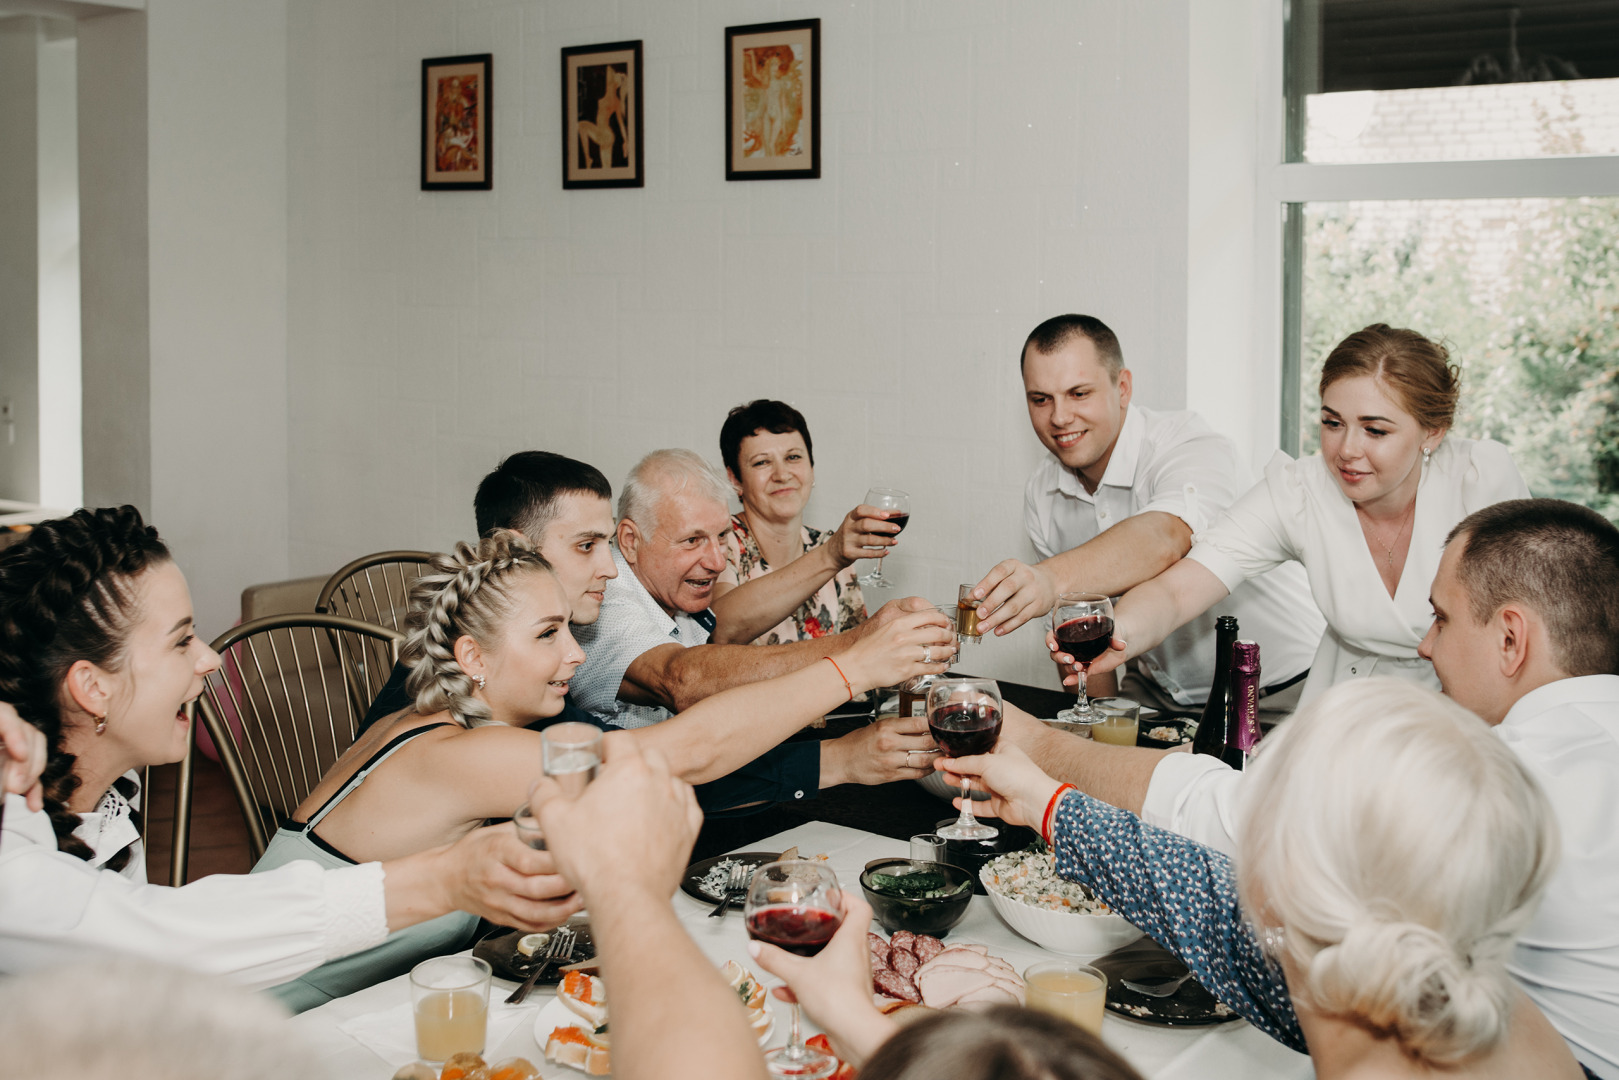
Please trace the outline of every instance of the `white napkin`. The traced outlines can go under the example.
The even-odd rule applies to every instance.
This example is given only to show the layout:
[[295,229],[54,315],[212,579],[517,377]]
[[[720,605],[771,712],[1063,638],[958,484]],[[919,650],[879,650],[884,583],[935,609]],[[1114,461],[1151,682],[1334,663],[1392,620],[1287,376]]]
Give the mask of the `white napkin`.
[[[338,1029],[361,1043],[395,1068],[418,1060],[412,1006],[407,1001],[394,1007],[352,1018],[339,1025]],[[531,1021],[537,1009],[549,999],[549,995],[536,995],[527,1002],[517,1005],[508,1005],[502,1000],[505,990],[497,995],[492,988],[488,1012],[488,1022],[485,1044],[486,1050],[492,1050],[501,1045],[525,1017]]]

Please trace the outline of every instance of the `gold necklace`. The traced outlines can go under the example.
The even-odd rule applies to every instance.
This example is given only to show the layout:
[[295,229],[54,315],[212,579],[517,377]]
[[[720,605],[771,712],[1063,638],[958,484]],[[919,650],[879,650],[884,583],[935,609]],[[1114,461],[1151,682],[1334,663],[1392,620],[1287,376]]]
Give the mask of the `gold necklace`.
[[1413,498],[1407,513],[1395,535],[1392,544],[1385,544],[1381,538],[1374,537],[1379,545],[1385,548],[1387,566],[1392,573],[1394,569],[1394,548],[1399,542],[1408,527],[1414,520],[1415,499]]

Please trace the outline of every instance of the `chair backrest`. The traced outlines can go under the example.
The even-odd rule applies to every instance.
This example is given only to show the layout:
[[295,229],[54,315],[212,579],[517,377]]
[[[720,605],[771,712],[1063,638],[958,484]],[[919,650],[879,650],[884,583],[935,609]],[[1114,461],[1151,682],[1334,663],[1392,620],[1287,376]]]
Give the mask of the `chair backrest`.
[[397,550],[376,553],[353,561],[340,569],[328,579],[320,591],[315,610],[378,624],[404,634],[410,586],[431,567],[432,552]]
[[[354,741],[360,720],[397,660],[402,634],[372,623],[336,615],[313,613],[270,616],[234,627],[211,643],[224,660],[221,669],[208,677],[199,703],[202,719],[216,747],[246,822],[254,862],[262,855],[270,837]],[[386,662],[357,663],[358,652],[375,649]]]

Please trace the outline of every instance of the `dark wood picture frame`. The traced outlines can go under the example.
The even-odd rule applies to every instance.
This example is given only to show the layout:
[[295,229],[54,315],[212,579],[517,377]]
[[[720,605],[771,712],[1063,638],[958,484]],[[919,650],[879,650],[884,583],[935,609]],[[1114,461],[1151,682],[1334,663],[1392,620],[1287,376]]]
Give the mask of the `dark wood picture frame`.
[[644,187],[643,89],[642,40],[561,48],[562,180],[564,189]]
[[821,19],[806,19],[725,28],[725,143],[727,180],[818,179],[821,174]]
[[[422,60],[421,99],[421,189],[425,191],[492,190],[493,168],[492,79],[492,54],[472,54],[459,56],[432,58]],[[456,80],[455,85],[445,86],[445,80]]]

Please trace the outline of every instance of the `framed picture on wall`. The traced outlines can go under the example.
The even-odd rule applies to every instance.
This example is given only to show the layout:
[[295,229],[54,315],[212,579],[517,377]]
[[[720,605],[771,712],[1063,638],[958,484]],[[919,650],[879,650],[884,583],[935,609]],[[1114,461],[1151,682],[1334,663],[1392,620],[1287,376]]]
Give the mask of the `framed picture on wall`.
[[820,103],[821,62],[820,19],[811,19],[725,28],[726,180],[819,178],[821,173]]
[[562,48],[562,138],[563,188],[644,187],[642,103],[642,42],[638,40],[607,44]]
[[422,63],[422,133],[421,190],[492,190],[492,58],[491,53],[426,59]]

